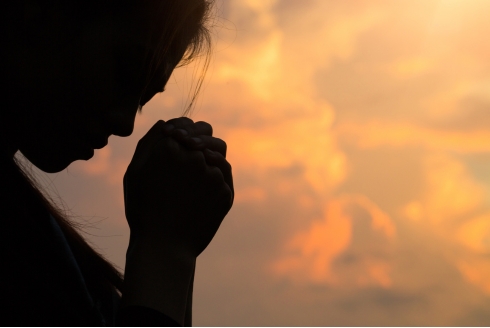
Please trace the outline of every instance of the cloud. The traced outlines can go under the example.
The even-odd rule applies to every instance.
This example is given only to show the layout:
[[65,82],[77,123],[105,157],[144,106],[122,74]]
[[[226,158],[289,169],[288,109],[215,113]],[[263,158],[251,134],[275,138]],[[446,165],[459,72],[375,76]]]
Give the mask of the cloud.
[[490,294],[490,283],[487,278],[490,273],[490,263],[485,259],[463,259],[459,260],[457,264],[458,268],[466,279],[469,282],[481,288],[486,294]]
[[485,214],[478,216],[467,221],[462,224],[459,228],[457,235],[458,240],[470,250],[478,254],[488,254],[490,251],[490,214],[486,213]]
[[434,237],[445,242],[450,248],[452,254],[448,257],[450,262],[455,266],[466,281],[478,287],[485,293],[490,294],[490,285],[487,276],[490,272],[490,267],[487,257],[490,252],[490,218],[488,213],[487,188],[476,180],[467,169],[463,163],[447,155],[439,154],[428,155],[425,161],[426,183],[426,188],[419,200],[410,202],[403,208],[402,213],[408,218],[420,222],[424,222],[424,226],[432,233]]
[[417,57],[403,58],[398,59],[393,65],[390,70],[391,74],[399,79],[404,79],[413,78],[429,72],[434,67],[434,63],[432,59],[420,56]]
[[381,147],[386,145],[394,148],[411,147],[423,147],[431,150],[452,151],[462,153],[471,153],[486,152],[490,151],[490,131],[484,130],[480,130],[468,132],[437,130],[407,122],[403,123],[393,122],[383,122],[379,120],[374,120],[364,124],[351,123],[339,124],[336,129],[339,136],[354,143],[360,148],[364,149]]
[[[393,241],[396,235],[396,229],[390,217],[368,198],[362,195],[344,195],[328,202],[324,211],[324,219],[312,222],[307,231],[297,233],[285,246],[285,250],[271,266],[271,273],[280,276],[284,276],[298,283],[312,282],[345,287],[350,286],[364,287],[373,285],[387,288],[392,285],[390,274],[391,269],[387,257]],[[352,215],[348,209],[354,205],[363,210],[363,214]],[[381,244],[374,240],[384,240]],[[374,237],[366,239],[366,235]]]

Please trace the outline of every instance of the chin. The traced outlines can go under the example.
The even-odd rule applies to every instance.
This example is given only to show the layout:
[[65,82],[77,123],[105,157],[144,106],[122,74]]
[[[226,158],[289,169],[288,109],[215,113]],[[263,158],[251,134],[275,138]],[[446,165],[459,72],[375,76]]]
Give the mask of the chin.
[[46,165],[44,164],[37,164],[33,162],[34,165],[41,170],[47,173],[57,173],[62,171],[68,167],[71,163],[50,163]]
[[64,154],[57,151],[56,155],[49,156],[47,152],[40,153],[36,151],[24,151],[21,149],[22,154],[34,165],[39,169],[47,173],[57,173],[62,171],[68,167],[71,163],[77,160],[88,160],[93,157],[93,150],[91,154]]
[[27,159],[34,165],[39,169],[47,173],[57,173],[62,171],[68,167],[73,161],[63,161],[59,160],[55,161],[51,160],[52,161],[48,161],[36,159],[32,159],[26,156]]

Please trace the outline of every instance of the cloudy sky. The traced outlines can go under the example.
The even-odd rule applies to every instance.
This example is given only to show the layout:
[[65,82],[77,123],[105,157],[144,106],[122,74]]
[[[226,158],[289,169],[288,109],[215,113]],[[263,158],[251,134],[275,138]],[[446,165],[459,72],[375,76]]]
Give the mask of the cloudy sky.
[[[195,281],[194,324],[219,326],[320,325],[490,325],[490,48],[489,0],[435,0],[365,1],[343,0],[218,0],[213,32],[216,44],[203,91],[191,118],[212,123],[216,135],[228,142],[229,160],[233,166],[236,192],[235,203],[212,243],[199,258]],[[133,136],[126,138],[111,137],[107,147],[98,151],[92,160],[75,162],[66,170],[54,175],[38,174],[52,195],[79,221],[85,222],[87,238],[123,269],[129,230],[124,216],[122,178],[138,141],[157,120],[181,116],[199,66],[177,69],[164,94],[153,99],[138,116]]]

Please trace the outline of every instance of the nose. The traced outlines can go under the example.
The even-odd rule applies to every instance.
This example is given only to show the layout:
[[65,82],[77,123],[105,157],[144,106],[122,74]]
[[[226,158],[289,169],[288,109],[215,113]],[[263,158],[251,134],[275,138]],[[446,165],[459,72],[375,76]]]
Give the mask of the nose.
[[122,137],[126,137],[130,136],[133,132],[134,128],[134,124],[137,110],[137,106],[135,109],[127,110],[119,110],[110,112],[108,118],[110,129],[111,134]]

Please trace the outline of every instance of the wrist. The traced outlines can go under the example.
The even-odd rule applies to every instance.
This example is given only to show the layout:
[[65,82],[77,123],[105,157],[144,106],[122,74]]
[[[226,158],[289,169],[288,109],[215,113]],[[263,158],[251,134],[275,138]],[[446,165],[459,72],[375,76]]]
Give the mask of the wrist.
[[173,252],[154,248],[148,244],[143,245],[133,244],[130,251],[127,252],[124,282],[124,291],[121,301],[121,308],[131,305],[137,305],[149,307],[161,312],[175,320],[180,324],[184,324],[188,295],[192,289],[196,260],[197,259]]

